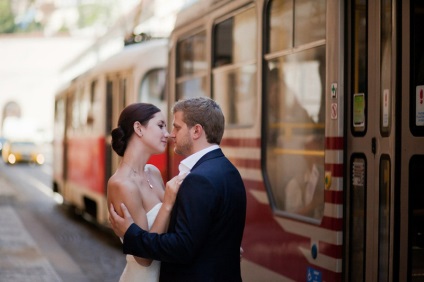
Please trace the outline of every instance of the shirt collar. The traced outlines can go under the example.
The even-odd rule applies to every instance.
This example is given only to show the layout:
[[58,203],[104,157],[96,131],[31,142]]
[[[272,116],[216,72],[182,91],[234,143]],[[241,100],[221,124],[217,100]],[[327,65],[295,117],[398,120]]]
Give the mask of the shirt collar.
[[219,145],[214,144],[210,146],[195,153],[189,156],[180,162],[179,168],[180,174],[183,173],[190,172],[190,171],[197,162],[206,154],[216,149],[219,149]]

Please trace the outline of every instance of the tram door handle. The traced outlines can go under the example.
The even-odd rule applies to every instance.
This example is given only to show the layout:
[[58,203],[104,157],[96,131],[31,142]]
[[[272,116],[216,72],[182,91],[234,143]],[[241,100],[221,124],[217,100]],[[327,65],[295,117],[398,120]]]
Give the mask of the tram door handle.
[[375,137],[373,137],[372,140],[371,149],[373,154],[375,155],[376,153],[377,141]]

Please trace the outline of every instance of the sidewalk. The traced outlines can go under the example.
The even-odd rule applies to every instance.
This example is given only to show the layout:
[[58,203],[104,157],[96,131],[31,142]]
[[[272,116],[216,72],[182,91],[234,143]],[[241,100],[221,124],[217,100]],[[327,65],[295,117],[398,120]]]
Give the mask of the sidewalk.
[[0,174],[0,282],[22,282],[30,281],[34,282],[55,281],[62,281],[49,262],[42,254],[34,240],[22,223],[14,208],[14,204],[16,200],[17,195],[5,177]]

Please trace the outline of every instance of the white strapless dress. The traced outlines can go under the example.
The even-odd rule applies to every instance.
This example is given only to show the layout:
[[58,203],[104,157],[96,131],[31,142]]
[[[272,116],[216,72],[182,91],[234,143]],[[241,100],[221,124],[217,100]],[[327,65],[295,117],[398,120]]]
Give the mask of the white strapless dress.
[[[126,258],[127,263],[125,268],[120,278],[119,282],[128,282],[137,281],[150,282],[159,281],[160,261],[152,261],[151,265],[147,267],[138,264],[132,255],[127,255]],[[159,203],[155,206],[146,214],[148,223],[149,231],[158,213],[162,203]]]

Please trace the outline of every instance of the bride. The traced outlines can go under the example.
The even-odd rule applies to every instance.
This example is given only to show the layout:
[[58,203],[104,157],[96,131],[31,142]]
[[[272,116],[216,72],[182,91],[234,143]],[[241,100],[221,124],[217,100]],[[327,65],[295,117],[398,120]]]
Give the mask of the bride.
[[[108,180],[107,194],[108,208],[112,204],[118,214],[123,215],[120,206],[121,202],[125,204],[137,225],[151,232],[160,233],[166,232],[170,215],[178,189],[185,176],[177,176],[167,182],[165,186],[158,168],[147,163],[151,155],[163,153],[166,148],[169,135],[167,131],[165,118],[161,110],[152,104],[136,103],[128,106],[121,112],[118,122],[118,127],[112,130],[112,148],[122,159],[116,171]],[[126,259],[127,263],[119,281],[159,281],[160,262],[149,259],[127,255]]]

